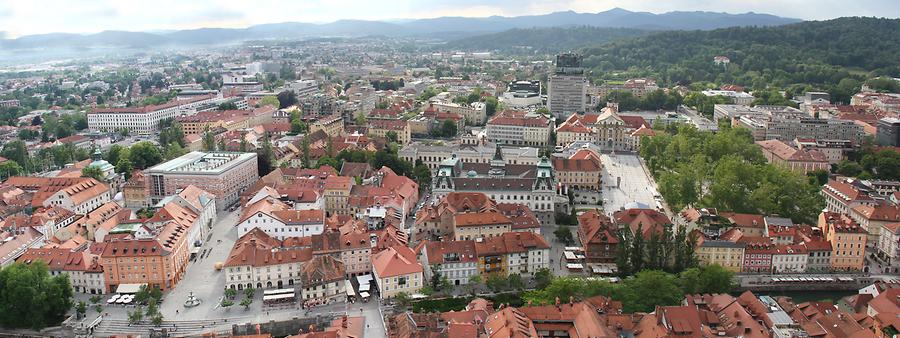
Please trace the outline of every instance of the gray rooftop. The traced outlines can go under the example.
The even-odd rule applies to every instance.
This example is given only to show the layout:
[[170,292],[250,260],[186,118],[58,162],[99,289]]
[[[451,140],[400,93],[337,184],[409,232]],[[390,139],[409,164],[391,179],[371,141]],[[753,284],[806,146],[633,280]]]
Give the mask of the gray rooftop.
[[194,151],[174,159],[155,166],[147,170],[148,173],[168,173],[191,174],[219,174],[247,161],[256,159],[257,153],[225,152],[206,152]]

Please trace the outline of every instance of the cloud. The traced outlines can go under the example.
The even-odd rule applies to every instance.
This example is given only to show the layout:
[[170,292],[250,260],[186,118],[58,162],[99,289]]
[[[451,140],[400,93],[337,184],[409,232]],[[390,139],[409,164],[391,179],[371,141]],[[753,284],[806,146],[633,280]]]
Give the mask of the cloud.
[[323,23],[343,19],[360,19],[373,20],[427,18],[446,16],[484,17],[494,15],[511,16],[545,14],[556,11],[599,12],[619,7],[634,11],[644,11],[659,13],[678,10],[685,11],[711,11],[735,13],[753,12],[805,19],[826,19],[843,16],[865,16],[900,17],[900,9],[895,0],[707,0],[435,0],[400,0],[382,1],[360,0],[254,0],[250,5],[244,0],[135,0],[129,1],[107,0],[30,0],[26,1],[0,0],[0,30],[13,37],[54,32],[88,33],[106,30],[121,30],[138,31],[184,29],[207,27],[243,27],[258,24],[291,21]]
[[246,15],[240,11],[221,8],[210,8],[195,12],[184,13],[174,16],[171,22],[181,25],[182,24],[190,24],[199,22],[222,21],[231,21],[242,20],[246,18]]

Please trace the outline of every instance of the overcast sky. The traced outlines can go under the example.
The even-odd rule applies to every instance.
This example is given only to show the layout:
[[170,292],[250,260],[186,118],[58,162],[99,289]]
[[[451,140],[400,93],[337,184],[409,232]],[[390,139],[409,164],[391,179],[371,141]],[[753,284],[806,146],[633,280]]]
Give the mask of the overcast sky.
[[810,20],[818,20],[846,16],[900,17],[900,0],[626,0],[398,0],[394,1],[374,0],[256,0],[250,1],[226,0],[0,0],[0,32],[5,32],[6,38],[54,32],[91,33],[106,30],[146,31],[211,27],[244,27],[256,24],[294,21],[305,22],[329,22],[341,19],[385,20],[407,18],[430,18],[444,16],[484,17],[493,15],[512,16],[547,13],[557,11],[597,12],[619,7],[630,10],[660,13],[671,11],[710,11],[734,13],[756,12]]

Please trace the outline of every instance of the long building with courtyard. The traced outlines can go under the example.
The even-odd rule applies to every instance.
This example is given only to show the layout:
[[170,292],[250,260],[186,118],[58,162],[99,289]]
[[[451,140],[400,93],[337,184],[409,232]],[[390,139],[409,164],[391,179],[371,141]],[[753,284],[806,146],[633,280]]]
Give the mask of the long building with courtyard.
[[552,164],[545,156],[535,165],[520,165],[508,164],[504,161],[502,153],[498,147],[495,155],[490,163],[466,163],[454,154],[449,158],[442,161],[433,181],[433,191],[435,198],[441,198],[452,192],[478,192],[483,193],[499,203],[513,203],[527,205],[543,224],[552,224],[555,213],[557,203],[564,203],[568,200],[557,193],[557,186],[554,176]]

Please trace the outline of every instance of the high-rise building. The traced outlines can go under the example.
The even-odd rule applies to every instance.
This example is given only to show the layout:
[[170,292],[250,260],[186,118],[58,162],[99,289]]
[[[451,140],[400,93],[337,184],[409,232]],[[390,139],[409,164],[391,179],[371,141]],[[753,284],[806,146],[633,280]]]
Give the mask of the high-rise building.
[[548,101],[548,108],[553,115],[557,117],[567,117],[573,113],[583,113],[586,108],[586,94],[587,82],[582,65],[582,56],[577,54],[569,53],[565,53],[557,55],[555,69],[549,80]]
[[879,119],[877,124],[876,141],[879,145],[888,146],[893,146],[895,147],[900,146],[900,119],[891,117]]

